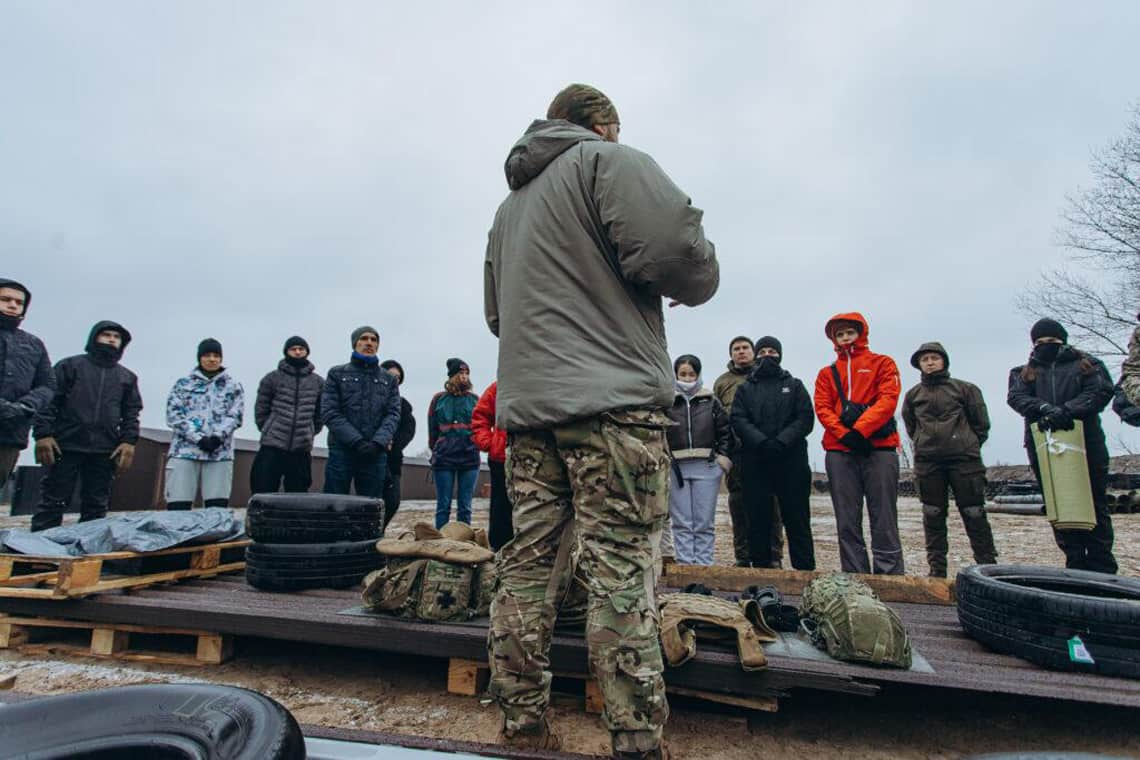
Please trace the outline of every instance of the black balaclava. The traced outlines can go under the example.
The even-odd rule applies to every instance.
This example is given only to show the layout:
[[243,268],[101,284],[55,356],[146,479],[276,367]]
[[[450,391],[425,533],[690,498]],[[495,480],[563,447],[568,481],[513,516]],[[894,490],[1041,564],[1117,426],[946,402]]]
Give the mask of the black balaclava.
[[[96,323],[90,331],[85,348],[86,353],[98,364],[108,366],[114,365],[120,360],[124,351],[131,340],[131,335],[127,329],[120,324],[112,321],[105,320]],[[117,348],[97,341],[97,336],[104,331],[113,331],[119,333],[121,340],[121,345]]]
[[222,356],[222,346],[220,342],[213,338],[208,338],[201,341],[198,347],[197,353],[197,357],[199,361],[198,368],[207,377],[211,378],[224,371],[224,366],[220,366],[218,370],[214,371],[208,371],[201,367],[200,359],[204,354],[211,353],[216,353]]
[[[289,365],[299,369],[304,368],[309,362],[310,347],[306,340],[299,336],[292,336],[284,343],[283,352],[285,360]],[[295,346],[303,346],[306,352],[306,356],[298,358],[288,354],[289,350]]]
[[30,307],[31,295],[30,291],[22,284],[14,280],[4,278],[0,278],[0,288],[10,288],[22,291],[25,296],[25,301],[23,313],[17,317],[4,314],[0,314],[0,329],[7,330],[14,330],[18,328],[26,316]]
[[[759,339],[753,348],[756,353],[755,368],[754,372],[761,377],[770,377],[780,374],[782,358],[782,344],[776,337],[766,336]],[[776,350],[778,355],[774,357],[770,356],[760,356],[759,351],[763,348],[771,348]]]
[[1049,364],[1056,360],[1061,349],[1068,339],[1068,334],[1065,328],[1054,319],[1044,318],[1037,321],[1031,329],[1031,340],[1036,344],[1037,340],[1047,337],[1058,339],[1062,343],[1045,343],[1033,346],[1033,358],[1039,362]]

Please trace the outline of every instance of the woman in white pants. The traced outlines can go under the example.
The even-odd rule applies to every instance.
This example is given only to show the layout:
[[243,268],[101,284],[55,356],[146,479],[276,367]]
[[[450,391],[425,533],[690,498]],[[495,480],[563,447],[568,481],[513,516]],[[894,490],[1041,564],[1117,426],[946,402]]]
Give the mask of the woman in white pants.
[[701,377],[701,361],[693,355],[681,355],[674,363],[677,393],[669,415],[676,424],[668,430],[668,439],[673,457],[670,498],[670,511],[675,559],[679,564],[713,565],[715,542],[715,514],[722,476],[732,467],[729,456],[732,438],[729,417],[710,389],[704,389]]

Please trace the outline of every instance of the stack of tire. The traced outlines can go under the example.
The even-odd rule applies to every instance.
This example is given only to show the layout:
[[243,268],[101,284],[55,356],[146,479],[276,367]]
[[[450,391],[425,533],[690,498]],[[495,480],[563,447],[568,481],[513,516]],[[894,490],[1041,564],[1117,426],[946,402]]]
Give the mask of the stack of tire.
[[359,584],[365,575],[379,568],[383,563],[383,556],[376,551],[376,543],[382,534],[383,500],[353,496],[301,493],[254,494],[249,501],[246,518],[246,532],[252,542],[246,549],[246,580],[252,587],[269,591],[291,591],[319,588],[348,588]]

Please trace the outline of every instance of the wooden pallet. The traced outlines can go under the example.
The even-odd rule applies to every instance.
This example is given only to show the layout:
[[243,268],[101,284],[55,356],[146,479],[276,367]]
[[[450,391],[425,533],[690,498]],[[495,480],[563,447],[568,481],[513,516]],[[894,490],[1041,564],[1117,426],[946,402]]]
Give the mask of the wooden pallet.
[[[800,595],[808,582],[825,573],[808,571],[671,564],[664,567],[664,582],[671,588],[681,588],[692,583],[700,583],[711,589],[740,592],[751,585],[773,585],[783,594]],[[950,579],[910,576],[853,574],[854,577],[870,586],[884,602],[948,605],[956,605],[955,581]]]
[[[486,662],[453,658],[449,660],[447,689],[449,693],[467,696],[478,696],[485,691],[489,682],[489,669]],[[751,696],[741,696],[666,685],[666,692],[682,696],[693,697],[712,702],[740,707],[763,712],[775,712],[779,709],[777,697]],[[587,713],[600,714],[604,706],[604,700],[600,687],[595,680],[584,674],[555,672],[554,677],[568,678],[585,681],[585,709]]]
[[[208,631],[45,618],[35,618],[0,615],[0,649],[15,649],[24,654],[43,655],[69,654],[159,664],[204,666],[221,664],[233,656],[233,637]],[[143,649],[131,646],[132,634],[147,635],[147,648]],[[73,634],[77,632],[90,632],[88,643],[78,643]],[[188,647],[187,637],[195,639],[195,654],[178,652]],[[162,647],[157,652],[150,647]]]
[[[182,547],[152,552],[116,552],[70,557],[55,557],[14,554],[0,554],[0,597],[55,599],[75,598],[117,589],[137,588],[192,578],[212,577],[218,574],[244,570],[245,560],[223,562],[223,554],[233,555],[249,544],[249,539],[230,542]],[[160,557],[173,559],[187,566],[180,569],[130,575],[104,574],[104,563],[114,561],[136,561],[141,564]],[[17,574],[16,569],[27,571]]]

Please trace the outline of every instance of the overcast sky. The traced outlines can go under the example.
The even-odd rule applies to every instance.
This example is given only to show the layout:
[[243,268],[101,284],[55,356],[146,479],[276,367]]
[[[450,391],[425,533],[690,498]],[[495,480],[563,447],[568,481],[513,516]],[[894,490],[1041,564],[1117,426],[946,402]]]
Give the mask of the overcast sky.
[[[872,348],[897,358],[906,388],[918,380],[908,356],[924,340],[942,340],[952,355],[952,372],[983,387],[995,428],[984,454],[989,463],[1023,461],[1020,420],[1004,404],[1007,371],[1027,357],[1029,321],[1011,301],[1040,268],[1061,261],[1055,235],[1065,195],[1089,181],[1089,153],[1122,132],[1138,90],[1140,3],[772,3],[613,2],[608,4],[295,2],[4,2],[0,6],[0,275],[22,280],[35,296],[25,328],[45,339],[54,361],[81,350],[91,323],[106,318],[122,321],[136,336],[123,361],[141,377],[145,425],[161,427],[170,384],[194,367],[196,343],[208,335],[223,341],[226,367],[247,387],[247,420],[238,435],[255,439],[251,405],[259,377],[276,365],[286,336],[306,336],[320,371],[348,359],[350,330],[366,322],[380,328],[383,355],[403,362],[421,431],[409,452],[423,449],[425,405],[444,380],[447,356],[468,360],[478,391],[493,378],[498,344],[483,322],[481,278],[487,228],[507,189],[501,168],[508,149],[562,86],[575,80],[595,84],[615,100],[622,119],[622,141],[652,154],[701,209],[721,262],[722,286],[709,305],[667,312],[670,352],[700,355],[710,385],[727,360],[728,339],[738,333],[781,337],[788,369],[808,381],[835,356],[821,329],[832,313],[857,309],[870,319]],[[1140,436],[1130,430],[1122,440],[1140,449]],[[822,467],[816,429],[811,459]],[[1121,431],[1111,413],[1110,440]]]

